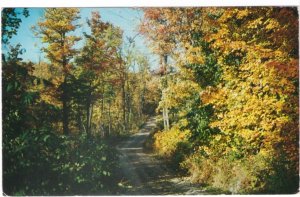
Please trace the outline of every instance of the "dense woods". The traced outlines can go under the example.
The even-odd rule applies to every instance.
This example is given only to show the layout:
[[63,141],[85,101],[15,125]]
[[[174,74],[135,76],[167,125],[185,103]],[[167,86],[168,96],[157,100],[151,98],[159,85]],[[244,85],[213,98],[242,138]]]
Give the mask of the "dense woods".
[[[7,53],[2,53],[3,127],[3,168],[4,192],[11,195],[82,194],[90,194],[113,193],[116,185],[117,153],[107,139],[114,136],[126,135],[138,129],[144,122],[148,115],[154,112],[157,99],[148,85],[151,75],[147,58],[136,51],[133,45],[128,43],[122,52],[122,30],[109,23],[102,21],[99,12],[93,12],[87,22],[90,29],[82,38],[75,35],[74,31],[79,28],[79,9],[73,8],[49,8],[45,10],[44,16],[33,28],[33,32],[45,44],[42,50],[46,56],[46,61],[41,61],[37,63],[25,62],[19,57],[23,53],[22,45],[11,46],[9,40],[17,33],[22,14],[30,14],[26,8],[23,13],[15,9],[4,9],[2,13],[2,42],[8,49]],[[78,50],[74,46],[80,39],[84,39],[84,46]]]
[[[152,73],[149,58],[138,51],[132,38],[124,39],[122,28],[103,21],[99,12],[92,12],[87,20],[88,30],[80,37],[75,32],[82,29],[79,8],[48,8],[44,10],[44,15],[32,29],[33,34],[43,43],[42,51],[45,57],[38,62],[23,61],[20,57],[24,51],[20,44],[12,45],[9,41],[16,35],[24,17],[30,16],[30,9],[6,8],[2,10],[2,112],[3,190],[7,195],[71,195],[116,194],[118,190],[118,152],[115,147],[119,139],[138,131],[150,116],[157,115],[160,128],[153,135],[153,150],[176,169],[190,176],[192,182],[219,189],[223,192],[243,194],[280,193],[296,193],[299,186],[299,28],[298,8],[285,7],[225,8],[143,8],[143,17],[138,31],[148,40],[147,44],[159,58],[159,69]],[[84,42],[80,48],[76,47],[78,42]]]
[[[170,159],[172,163],[188,171],[193,181],[212,186],[233,193],[292,193],[297,191],[299,184],[298,120],[299,116],[298,68],[299,64],[298,27],[298,13],[296,8],[270,8],[144,8],[145,16],[140,28],[141,32],[148,38],[154,52],[162,57],[170,57],[173,61],[164,67],[168,82],[164,89],[163,96],[159,105],[161,109],[166,108],[172,116],[168,115],[171,129],[167,127],[154,135],[154,147],[159,154]],[[172,72],[172,67],[176,68],[176,72]]]

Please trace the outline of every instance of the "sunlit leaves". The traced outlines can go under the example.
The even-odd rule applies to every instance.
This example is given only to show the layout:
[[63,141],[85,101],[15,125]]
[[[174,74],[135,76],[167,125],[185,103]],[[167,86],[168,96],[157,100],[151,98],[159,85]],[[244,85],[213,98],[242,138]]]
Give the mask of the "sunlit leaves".
[[43,43],[47,43],[47,46],[43,48],[46,54],[48,59],[54,64],[58,66],[62,66],[65,73],[70,73],[70,68],[67,66],[69,62],[76,53],[74,46],[75,43],[80,40],[80,38],[69,33],[73,32],[79,26],[76,24],[76,20],[80,19],[79,15],[79,9],[73,8],[47,8],[45,12],[44,18],[38,22],[37,26],[33,27],[33,29],[36,35],[41,37]]
[[[233,161],[249,167],[241,169],[228,164],[225,168],[233,171],[239,169],[238,173],[247,173],[253,183],[239,186],[240,191],[261,191],[269,189],[278,191],[288,190],[288,186],[277,184],[276,189],[272,188],[273,180],[286,175],[280,175],[281,170],[291,174],[297,174],[298,170],[297,152],[298,126],[298,72],[298,15],[295,8],[264,7],[254,8],[232,8],[177,8],[145,9],[145,17],[142,31],[156,46],[161,43],[174,46],[172,52],[175,64],[178,68],[178,77],[198,83],[199,88],[191,90],[200,95],[199,102],[194,102],[193,94],[185,95],[178,88],[178,84],[173,81],[169,83],[169,89],[163,93],[166,103],[173,107],[180,118],[176,122],[191,130],[193,134],[199,134],[198,141],[199,151],[188,160],[190,167],[196,171],[200,169],[206,176],[202,175],[198,172],[192,174],[199,177],[205,177],[207,182],[214,183],[218,180],[217,186],[224,188],[229,187],[221,181],[226,180],[236,181],[231,176],[209,175],[216,171],[224,172],[221,164],[227,161]],[[260,163],[258,168],[266,173],[266,177],[259,177],[249,165],[253,161]],[[154,35],[160,31],[164,32],[167,28],[168,34],[158,35],[160,39],[155,39]],[[176,99],[173,92],[183,97],[186,102]],[[284,168],[280,162],[285,162],[289,163]],[[193,105],[182,105],[182,101],[186,104],[193,103]],[[210,105],[211,110],[204,110]],[[184,91],[189,92],[187,85]],[[187,114],[187,118],[181,114]],[[294,179],[289,177],[289,181]]]

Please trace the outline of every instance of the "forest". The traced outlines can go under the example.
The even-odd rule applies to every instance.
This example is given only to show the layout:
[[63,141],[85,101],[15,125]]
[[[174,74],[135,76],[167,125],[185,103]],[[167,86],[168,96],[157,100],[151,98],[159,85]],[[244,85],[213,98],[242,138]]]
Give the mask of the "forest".
[[[204,188],[213,188],[219,194],[293,194],[299,191],[299,18],[297,7],[192,7],[188,8],[138,8],[143,14],[136,31],[147,40],[145,44],[159,60],[159,67],[154,69],[148,56],[138,51],[133,38],[125,37],[121,28],[102,19],[101,12],[95,11],[91,12],[86,22],[89,29],[83,29],[79,21],[81,17],[79,8],[45,8],[42,16],[31,29],[33,35],[43,43],[41,50],[45,57],[36,62],[23,60],[22,55],[27,50],[20,44],[12,44],[11,40],[23,33],[18,31],[23,19],[30,16],[31,9],[2,8],[2,36],[2,151],[3,193],[7,195],[115,195],[126,194],[121,171],[124,167],[120,159],[123,153],[117,148],[145,129],[149,118],[155,117],[155,129],[143,139],[143,148],[147,148],[174,173],[188,177],[188,181]],[[83,31],[83,36],[78,36],[75,31]],[[80,48],[76,47],[78,42],[84,42]],[[143,174],[137,171],[138,176],[142,179]]]

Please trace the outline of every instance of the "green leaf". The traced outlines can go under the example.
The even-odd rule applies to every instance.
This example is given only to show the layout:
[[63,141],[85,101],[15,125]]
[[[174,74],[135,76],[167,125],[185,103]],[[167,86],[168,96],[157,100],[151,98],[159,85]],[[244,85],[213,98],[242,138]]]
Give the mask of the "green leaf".
[[43,139],[44,142],[48,141],[47,140],[50,136],[51,135],[46,135]]
[[9,92],[13,87],[13,86],[10,82],[7,86],[6,91]]
[[15,89],[17,89],[18,85],[18,82],[16,80],[14,84]]

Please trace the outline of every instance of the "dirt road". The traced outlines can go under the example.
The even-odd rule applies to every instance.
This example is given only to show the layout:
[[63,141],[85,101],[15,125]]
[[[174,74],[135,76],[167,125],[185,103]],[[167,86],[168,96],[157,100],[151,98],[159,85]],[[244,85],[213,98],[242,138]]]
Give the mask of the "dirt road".
[[137,133],[121,143],[118,147],[121,154],[120,163],[122,171],[120,175],[122,176],[122,180],[120,184],[125,190],[120,194],[131,195],[159,195],[182,194],[187,194],[191,195],[196,194],[205,194],[199,185],[190,184],[187,178],[183,178],[178,176],[172,171],[161,161],[155,158],[154,155],[148,152],[144,151],[143,146],[144,141],[146,140],[151,131],[155,128],[156,124],[155,118],[150,118],[144,127]]

